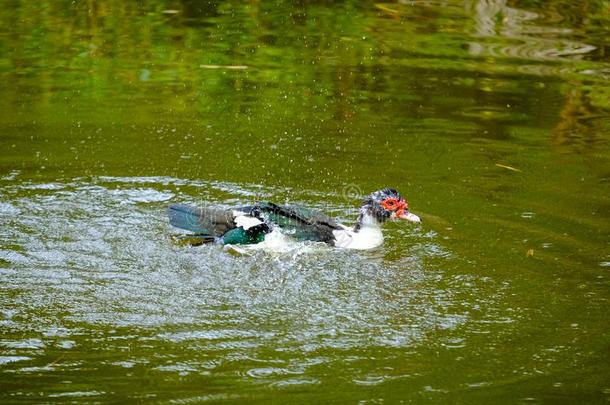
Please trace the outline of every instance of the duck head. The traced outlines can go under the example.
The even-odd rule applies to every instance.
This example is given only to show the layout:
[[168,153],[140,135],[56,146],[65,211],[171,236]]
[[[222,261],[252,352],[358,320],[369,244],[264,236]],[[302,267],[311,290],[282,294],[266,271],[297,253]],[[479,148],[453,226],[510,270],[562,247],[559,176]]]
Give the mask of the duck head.
[[389,188],[385,188],[375,192],[366,197],[361,208],[361,217],[370,216],[380,223],[382,223],[388,220],[400,219],[418,223],[421,222],[420,218],[416,215],[409,212],[407,201],[400,195],[397,190]]

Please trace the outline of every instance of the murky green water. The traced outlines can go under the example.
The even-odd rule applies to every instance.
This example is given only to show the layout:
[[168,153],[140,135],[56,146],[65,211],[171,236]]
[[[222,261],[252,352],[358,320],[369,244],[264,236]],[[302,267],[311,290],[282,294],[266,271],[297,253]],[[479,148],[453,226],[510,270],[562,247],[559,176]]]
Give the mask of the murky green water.
[[[197,403],[201,402],[352,403],[607,403],[610,398],[610,9],[609,1],[434,1],[309,3],[158,1],[3,2],[0,18],[0,403],[121,402]],[[421,226],[387,225],[385,247],[373,252],[349,252],[304,245],[282,252],[237,256],[217,246],[186,248],[173,244],[164,211],[169,202],[228,205],[266,199],[316,206],[349,222],[354,220],[359,195],[386,186],[398,187],[424,221]]]

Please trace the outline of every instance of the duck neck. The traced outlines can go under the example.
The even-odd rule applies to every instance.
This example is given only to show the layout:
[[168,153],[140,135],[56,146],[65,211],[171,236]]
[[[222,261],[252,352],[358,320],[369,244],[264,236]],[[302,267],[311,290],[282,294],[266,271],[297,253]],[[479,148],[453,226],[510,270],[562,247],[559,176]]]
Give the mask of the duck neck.
[[368,211],[370,210],[364,209],[361,209],[358,217],[357,222],[353,230],[354,232],[358,232],[366,228],[371,229],[376,229],[381,230],[381,225],[377,219]]

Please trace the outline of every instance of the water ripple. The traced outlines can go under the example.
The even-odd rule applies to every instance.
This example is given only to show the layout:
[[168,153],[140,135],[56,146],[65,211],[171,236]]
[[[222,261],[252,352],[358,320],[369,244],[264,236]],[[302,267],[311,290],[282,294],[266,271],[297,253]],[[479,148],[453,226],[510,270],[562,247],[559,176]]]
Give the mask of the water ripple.
[[[1,202],[6,212],[20,213],[12,217],[10,241],[0,252],[0,257],[10,265],[0,270],[3,282],[0,293],[12,296],[0,304],[5,324],[14,333],[34,333],[25,339],[5,338],[1,343],[13,352],[1,361],[8,363],[31,360],[21,372],[52,373],[57,369],[75,370],[85,366],[69,359],[70,354],[94,346],[97,352],[139,350],[128,356],[104,360],[105,366],[131,370],[149,362],[155,371],[180,375],[220,373],[227,369],[249,379],[267,381],[277,388],[320,383],[305,373],[363,349],[388,351],[424,345],[436,333],[455,330],[471,322],[468,310],[446,309],[459,307],[454,290],[475,292],[484,279],[447,277],[439,265],[455,258],[438,243],[436,234],[389,226],[387,245],[378,252],[348,252],[314,244],[299,244],[280,252],[253,251],[246,255],[234,255],[215,245],[193,248],[173,245],[170,236],[174,231],[167,223],[164,211],[169,200],[189,198],[178,193],[176,187],[197,187],[208,204],[223,204],[229,199],[251,198],[252,193],[271,196],[276,191],[255,186],[209,183],[170,178],[103,178],[45,184],[4,185],[15,198]],[[356,379],[353,384],[377,384],[395,377],[384,372]],[[347,206],[329,203],[331,210],[346,212]],[[183,358],[171,355],[177,348],[190,354]],[[447,341],[449,345],[458,348],[461,342]]]

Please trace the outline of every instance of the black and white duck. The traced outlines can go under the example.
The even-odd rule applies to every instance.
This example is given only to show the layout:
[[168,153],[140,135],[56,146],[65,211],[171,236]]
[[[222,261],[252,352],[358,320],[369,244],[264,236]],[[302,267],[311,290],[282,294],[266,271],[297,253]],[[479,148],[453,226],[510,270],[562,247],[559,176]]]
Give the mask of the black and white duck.
[[193,244],[201,244],[211,242],[228,245],[256,244],[264,241],[267,236],[279,228],[282,233],[300,241],[311,241],[324,242],[334,247],[352,249],[373,249],[383,244],[382,224],[389,220],[403,220],[419,223],[421,218],[409,211],[407,202],[395,189],[385,188],[371,194],[364,199],[355,225],[350,227],[340,223],[334,219],[318,211],[301,207],[278,205],[271,202],[260,202],[253,205],[237,207],[233,209],[217,208],[200,208],[182,204],[173,204],[167,209],[171,225],[192,232],[189,237]]

